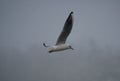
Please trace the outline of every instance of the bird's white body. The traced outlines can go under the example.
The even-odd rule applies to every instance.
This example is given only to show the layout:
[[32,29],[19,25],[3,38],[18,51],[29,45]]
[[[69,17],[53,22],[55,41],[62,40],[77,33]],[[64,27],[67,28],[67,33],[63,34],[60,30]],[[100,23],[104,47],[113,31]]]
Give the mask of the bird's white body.
[[59,44],[61,45],[56,45],[49,48],[48,51],[49,53],[54,52],[60,51],[64,50],[69,49],[71,48],[72,50],[71,46],[68,44]]

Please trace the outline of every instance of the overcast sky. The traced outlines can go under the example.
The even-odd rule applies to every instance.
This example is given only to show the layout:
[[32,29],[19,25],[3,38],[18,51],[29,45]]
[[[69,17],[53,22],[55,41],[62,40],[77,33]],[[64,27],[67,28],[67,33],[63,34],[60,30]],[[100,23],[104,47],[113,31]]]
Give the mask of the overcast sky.
[[[2,71],[1,76],[2,74],[2,81],[5,81],[7,77],[11,81],[46,81],[80,81],[78,80],[87,81],[116,81],[120,80],[120,68],[119,70],[117,64],[120,60],[115,60],[119,56],[120,50],[120,0],[58,0],[4,0],[0,0],[0,45],[1,61]],[[58,55],[49,56],[46,48],[42,47],[43,41],[49,45],[54,45],[64,25],[66,19],[71,11],[73,11],[74,19],[73,30],[68,38],[67,42],[71,44],[75,50],[73,51],[68,50],[64,52],[56,53],[58,54],[62,54],[62,56]],[[107,69],[103,70],[104,66],[100,68],[100,72],[105,72],[105,76],[101,73],[95,70],[91,76],[91,69],[94,70],[93,68],[98,69],[97,65],[101,64],[103,65],[114,66],[114,60],[116,64],[114,68],[117,68],[117,73],[114,71],[106,71],[109,67],[105,66]],[[109,74],[109,72],[113,74],[106,79],[107,73]],[[98,62],[96,63],[92,60],[88,60],[94,58],[95,57],[94,61]],[[79,54],[83,55],[84,61]],[[82,69],[83,73],[77,71]],[[110,54],[113,56],[107,57],[109,55]],[[100,54],[102,56],[95,56]],[[42,63],[42,70],[40,68]],[[96,57],[100,59],[98,61]],[[113,60],[112,57],[116,57]],[[21,65],[22,69],[19,69]],[[16,78],[12,77],[16,75]],[[42,78],[38,77],[42,75]],[[92,57],[89,53],[93,55]],[[70,54],[68,56],[65,54]],[[103,63],[105,59],[105,64]],[[50,67],[50,70],[47,68]],[[87,77],[85,80],[85,76]],[[76,54],[78,55],[71,55]],[[106,59],[107,58],[107,63]]]
[[64,0],[55,1],[53,0],[52,1],[46,0],[1,0],[0,3],[0,13],[1,11],[0,18],[0,44],[4,46],[19,46],[21,47],[28,46],[31,44],[39,44],[39,45],[43,42],[45,42],[49,44],[55,44],[58,37],[63,27],[65,21],[71,11],[75,12],[74,13],[74,23],[72,32],[68,39],[68,42],[76,45],[87,42],[91,39],[95,40],[99,45],[105,46],[106,44],[109,45],[116,47],[120,47],[120,42],[119,44],[120,38],[120,15],[119,17],[120,11],[120,1],[118,0],[93,0],[89,1],[85,0],[73,0],[75,1],[68,0],[70,1]]

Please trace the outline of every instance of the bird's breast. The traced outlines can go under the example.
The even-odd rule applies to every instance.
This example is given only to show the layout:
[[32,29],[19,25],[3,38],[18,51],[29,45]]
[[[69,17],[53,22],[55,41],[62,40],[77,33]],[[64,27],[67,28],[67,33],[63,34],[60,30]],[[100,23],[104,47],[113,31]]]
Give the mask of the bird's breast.
[[52,52],[56,51],[60,51],[68,49],[70,47],[66,44],[61,44],[63,45],[56,45],[50,48],[49,51],[53,51]]
[[55,46],[55,49],[58,50],[63,50],[68,49],[68,46],[66,45],[59,45]]

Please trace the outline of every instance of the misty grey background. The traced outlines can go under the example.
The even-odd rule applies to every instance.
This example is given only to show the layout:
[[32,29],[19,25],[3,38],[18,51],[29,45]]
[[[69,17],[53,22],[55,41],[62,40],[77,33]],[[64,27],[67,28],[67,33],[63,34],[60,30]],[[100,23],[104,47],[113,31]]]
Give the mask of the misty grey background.
[[[120,35],[120,0],[58,0],[60,1],[54,0],[0,0],[0,81],[120,81]],[[72,32],[68,38],[67,42],[70,43],[75,50],[69,50],[48,54],[47,49],[42,46],[43,41],[49,45],[55,45],[57,38],[61,31],[65,21],[71,11],[75,12],[74,13],[74,23]]]

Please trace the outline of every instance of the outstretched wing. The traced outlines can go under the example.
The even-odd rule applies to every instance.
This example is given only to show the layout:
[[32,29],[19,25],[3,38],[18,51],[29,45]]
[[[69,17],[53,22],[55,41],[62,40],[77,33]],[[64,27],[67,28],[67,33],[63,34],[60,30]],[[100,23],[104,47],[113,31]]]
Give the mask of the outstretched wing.
[[66,40],[72,29],[73,23],[73,15],[72,17],[73,12],[71,12],[68,17],[65,23],[62,31],[60,35],[57,40],[56,45],[60,44],[64,44],[66,41]]

